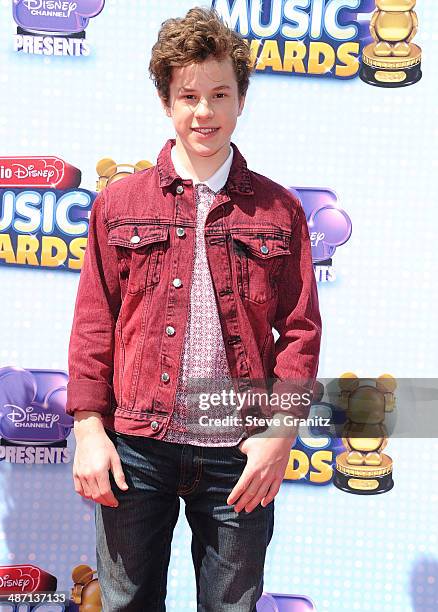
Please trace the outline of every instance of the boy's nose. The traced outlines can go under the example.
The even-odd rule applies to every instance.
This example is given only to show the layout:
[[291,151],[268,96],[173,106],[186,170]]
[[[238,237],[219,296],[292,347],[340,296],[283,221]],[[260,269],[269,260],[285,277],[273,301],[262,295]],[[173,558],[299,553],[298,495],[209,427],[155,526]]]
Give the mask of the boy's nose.
[[197,116],[210,116],[213,114],[213,110],[211,106],[208,104],[207,100],[203,100],[201,99],[196,107],[194,111],[194,115]]

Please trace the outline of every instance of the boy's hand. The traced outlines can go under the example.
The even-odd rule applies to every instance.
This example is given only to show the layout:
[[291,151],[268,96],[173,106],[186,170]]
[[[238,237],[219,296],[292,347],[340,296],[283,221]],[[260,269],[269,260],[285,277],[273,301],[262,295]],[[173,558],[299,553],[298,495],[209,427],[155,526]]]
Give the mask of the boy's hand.
[[114,445],[106,433],[98,413],[91,413],[83,414],[79,413],[79,417],[75,416],[74,432],[76,440],[76,448],[73,467],[73,476],[76,492],[84,497],[107,506],[118,507],[118,502],[111,489],[109,478],[110,469],[117,485],[121,490],[128,490],[118,453]]
[[269,434],[269,429],[262,434],[254,435],[242,441],[239,445],[239,449],[248,456],[248,461],[238,481],[231,492],[227,500],[227,505],[232,505],[237,500],[234,511],[239,512],[244,508],[246,512],[251,512],[260,503],[264,508],[275,498],[282,483],[289,459],[291,448],[297,434],[296,428],[288,427],[287,437],[272,437],[273,433]]

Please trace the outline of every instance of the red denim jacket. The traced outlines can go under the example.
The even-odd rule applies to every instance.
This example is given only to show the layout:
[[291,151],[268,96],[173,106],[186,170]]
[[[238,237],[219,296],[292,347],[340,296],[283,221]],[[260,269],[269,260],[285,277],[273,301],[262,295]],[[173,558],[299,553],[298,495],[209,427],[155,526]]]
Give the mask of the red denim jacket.
[[[176,140],[169,139],[158,156],[157,165],[113,183],[98,194],[91,211],[88,239],[76,300],[68,354],[67,414],[83,410],[100,412],[105,426],[123,433],[160,439],[164,436],[173,408],[189,304],[193,262],[196,220],[193,182],[177,176],[169,154]],[[237,391],[241,392],[265,383],[274,392],[305,382],[311,389],[317,373],[321,333],[321,321],[306,218],[300,203],[288,190],[264,176],[250,170],[235,144],[231,143],[235,153],[226,186],[216,194],[205,224],[206,250],[229,367]],[[308,415],[309,406],[300,406],[287,412],[303,418]],[[272,326],[280,336],[274,344]],[[270,414],[281,411],[277,406]],[[249,434],[255,429],[248,425]]]

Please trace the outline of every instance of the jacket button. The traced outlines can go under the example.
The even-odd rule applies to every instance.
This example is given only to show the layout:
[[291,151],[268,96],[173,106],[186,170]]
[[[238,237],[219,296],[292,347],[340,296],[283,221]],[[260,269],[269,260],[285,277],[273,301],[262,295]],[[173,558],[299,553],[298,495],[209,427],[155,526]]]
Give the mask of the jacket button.
[[269,252],[269,248],[265,245],[262,245],[260,249],[260,250],[263,254],[267,254]]
[[182,194],[184,191],[184,187],[182,185],[178,185],[176,189],[176,193],[178,194]]
[[135,235],[131,237],[130,242],[135,244],[139,242],[140,242],[140,236],[136,235]]
[[178,237],[183,237],[185,235],[185,231],[184,228],[180,227],[179,226],[176,230],[176,233]]
[[168,382],[170,380],[170,376],[167,372],[163,372],[161,375],[161,380],[164,382]]
[[159,427],[159,423],[157,421],[153,421],[152,420],[151,425],[152,430],[156,431]]
[[173,336],[175,333],[175,328],[171,326],[167,326],[166,329],[166,334],[169,336]]
[[176,279],[173,279],[172,283],[174,287],[178,288],[182,286],[182,280],[178,278],[174,278]]
[[233,293],[233,290],[231,288],[227,287],[219,291],[219,296],[223,296],[228,295]]

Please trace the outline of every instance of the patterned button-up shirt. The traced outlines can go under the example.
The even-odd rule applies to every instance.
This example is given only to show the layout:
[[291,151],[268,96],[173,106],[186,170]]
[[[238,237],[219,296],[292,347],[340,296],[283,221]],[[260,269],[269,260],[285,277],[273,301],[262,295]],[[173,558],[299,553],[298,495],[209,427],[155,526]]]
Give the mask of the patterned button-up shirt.
[[[235,445],[244,437],[244,427],[240,424],[240,418],[236,410],[222,404],[201,408],[199,401],[199,391],[206,393],[217,393],[231,388],[231,381],[209,267],[207,261],[204,234],[204,227],[207,216],[215,195],[226,183],[234,152],[230,146],[230,154],[221,167],[208,179],[200,182],[190,175],[181,163],[174,146],[171,152],[172,159],[176,172],[184,179],[192,179],[195,187],[195,200],[197,216],[193,278],[190,293],[190,303],[187,327],[185,332],[182,359],[178,380],[175,407],[167,432],[162,440],[206,446],[228,446]],[[219,419],[215,423],[208,419]]]

